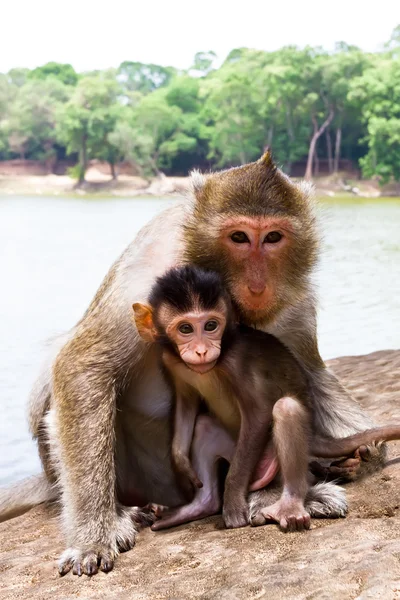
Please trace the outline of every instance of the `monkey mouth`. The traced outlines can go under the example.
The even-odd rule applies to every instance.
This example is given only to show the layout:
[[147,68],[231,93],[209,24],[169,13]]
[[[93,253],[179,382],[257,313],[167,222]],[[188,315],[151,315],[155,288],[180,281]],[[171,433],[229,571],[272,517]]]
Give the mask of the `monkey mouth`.
[[215,360],[207,363],[186,363],[187,366],[193,371],[197,373],[202,374],[206,373],[213,369],[217,361]]

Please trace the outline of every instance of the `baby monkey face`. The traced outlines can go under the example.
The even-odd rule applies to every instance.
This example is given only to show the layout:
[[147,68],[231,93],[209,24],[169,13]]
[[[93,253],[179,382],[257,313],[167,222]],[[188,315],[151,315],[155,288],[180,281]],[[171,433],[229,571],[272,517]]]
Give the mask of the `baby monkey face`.
[[176,316],[169,324],[166,330],[168,337],[175,343],[181,358],[190,369],[198,373],[205,373],[211,370],[215,365],[220,355],[221,349],[221,340],[226,324],[226,319],[224,314],[216,311],[202,311],[200,310],[187,313]]

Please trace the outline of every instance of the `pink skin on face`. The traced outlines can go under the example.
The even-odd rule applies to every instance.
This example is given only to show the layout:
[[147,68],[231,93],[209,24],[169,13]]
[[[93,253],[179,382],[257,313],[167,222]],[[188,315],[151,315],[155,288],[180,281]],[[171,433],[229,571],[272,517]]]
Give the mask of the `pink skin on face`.
[[[189,368],[198,373],[205,373],[211,370],[215,365],[220,355],[221,345],[221,339],[226,323],[226,319],[224,313],[214,312],[194,311],[172,320],[167,329],[167,334],[175,343],[182,359]],[[212,323],[213,331],[207,331],[206,326],[211,327]]]
[[[274,217],[268,218],[261,217],[257,218],[242,217],[229,219],[224,222],[219,234],[223,244],[229,251],[229,255],[240,269],[242,275],[231,292],[239,304],[249,311],[259,312],[274,303],[273,284],[272,280],[279,267],[290,244],[294,231],[291,219]],[[245,234],[245,241],[241,243],[231,238],[238,234]],[[272,233],[272,237],[270,242],[268,236]],[[274,240],[274,236],[279,238],[278,242]]]

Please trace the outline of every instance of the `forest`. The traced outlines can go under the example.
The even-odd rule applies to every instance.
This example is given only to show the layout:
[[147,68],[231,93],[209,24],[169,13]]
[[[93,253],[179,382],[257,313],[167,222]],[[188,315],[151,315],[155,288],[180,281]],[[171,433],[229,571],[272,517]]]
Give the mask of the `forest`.
[[223,63],[215,69],[217,58],[213,52],[198,52],[188,71],[153,64],[125,61],[116,68],[100,71],[77,73],[71,65],[51,62],[34,69],[14,68],[0,76],[0,160],[31,159],[50,162],[68,161],[70,174],[83,183],[89,159],[97,159],[109,162],[114,178],[118,173],[117,165],[123,161],[129,162],[137,173],[148,177],[160,173],[183,175],[195,166],[203,169],[228,167],[256,159],[266,147],[270,148],[277,163],[290,175],[295,165],[301,165],[306,179],[319,174],[322,164],[326,173],[336,173],[344,161],[349,161],[366,178],[375,178],[383,183],[400,179],[400,25],[382,49],[372,54],[340,41],[331,53],[319,47],[285,47],[272,52],[242,48],[232,50]]

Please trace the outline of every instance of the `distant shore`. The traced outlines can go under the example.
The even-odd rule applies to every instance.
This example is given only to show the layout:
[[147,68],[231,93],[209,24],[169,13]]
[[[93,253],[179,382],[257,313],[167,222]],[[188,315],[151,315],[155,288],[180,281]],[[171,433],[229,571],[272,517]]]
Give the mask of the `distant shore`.
[[[156,197],[183,194],[189,187],[189,177],[173,177],[162,175],[150,179],[124,174],[114,180],[95,168],[91,168],[87,171],[85,183],[77,189],[75,180],[66,175],[26,175],[22,174],[14,175],[0,175],[0,196],[19,196],[23,195],[44,196],[88,196],[119,197],[152,196]],[[363,198],[400,197],[400,184],[391,184],[380,188],[377,182],[349,179],[343,174],[315,178],[316,194],[320,197],[358,197]]]

